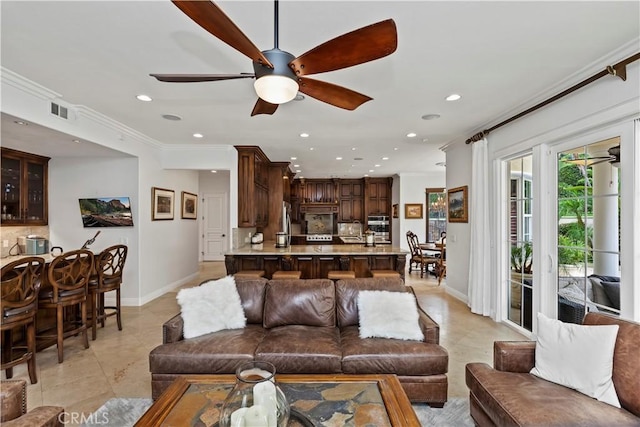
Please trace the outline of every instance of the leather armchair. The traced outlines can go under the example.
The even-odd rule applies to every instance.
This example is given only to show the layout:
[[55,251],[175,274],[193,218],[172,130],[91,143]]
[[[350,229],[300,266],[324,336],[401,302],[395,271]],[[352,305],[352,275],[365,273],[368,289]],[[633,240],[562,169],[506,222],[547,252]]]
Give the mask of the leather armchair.
[[62,426],[64,408],[55,406],[41,406],[27,412],[26,391],[26,381],[22,380],[1,380],[0,397],[0,421],[3,427],[15,427],[19,426],[32,427],[45,427]]

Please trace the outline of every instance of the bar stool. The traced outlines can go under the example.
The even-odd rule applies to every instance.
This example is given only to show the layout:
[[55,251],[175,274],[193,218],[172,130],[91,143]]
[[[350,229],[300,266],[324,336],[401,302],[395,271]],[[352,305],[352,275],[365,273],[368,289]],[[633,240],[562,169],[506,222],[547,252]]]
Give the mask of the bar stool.
[[[85,248],[64,253],[56,257],[50,264],[48,268],[48,286],[41,289],[38,302],[40,308],[56,309],[56,333],[52,334],[41,333],[36,338],[56,338],[57,343],[58,363],[63,363],[63,342],[64,338],[82,334],[85,349],[89,348],[87,325],[88,282],[94,265],[94,254]],[[81,319],[73,319],[65,326],[65,308],[79,305],[81,315]]]
[[266,271],[262,270],[241,270],[234,274],[235,279],[236,278],[251,278],[255,279],[259,278],[264,277]]
[[[6,264],[1,270],[1,283],[2,293],[0,302],[2,341],[2,358],[0,369],[6,370],[6,376],[9,380],[13,375],[13,367],[22,363],[27,363],[30,380],[32,384],[37,384],[36,359],[36,346],[35,329],[37,309],[38,295],[45,266],[45,260],[40,257],[28,257]],[[26,348],[13,346],[13,329],[26,327]],[[13,350],[20,348],[22,355],[14,358]]]
[[303,272],[299,271],[282,271],[280,270],[273,273],[272,278],[273,280],[284,279],[300,279]]
[[333,270],[328,272],[328,279],[334,280],[347,279],[355,279],[356,277],[355,271],[354,271]]
[[[98,320],[104,328],[105,318],[116,315],[118,330],[122,331],[121,312],[121,289],[123,270],[127,255],[128,249],[126,245],[114,245],[103,250],[95,260],[95,266],[96,274],[90,278],[88,286],[92,311],[91,317],[92,321],[92,340],[96,340],[96,333]],[[105,301],[104,294],[115,290],[116,294],[115,306],[105,306]],[[110,313],[105,311],[110,309]]]
[[372,270],[371,272],[373,277],[376,278],[399,278],[401,274],[394,270]]

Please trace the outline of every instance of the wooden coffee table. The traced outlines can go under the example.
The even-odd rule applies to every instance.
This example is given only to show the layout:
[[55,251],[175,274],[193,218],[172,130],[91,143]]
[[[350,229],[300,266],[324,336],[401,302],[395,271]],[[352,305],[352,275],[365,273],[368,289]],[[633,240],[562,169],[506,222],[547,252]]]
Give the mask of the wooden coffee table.
[[[288,375],[276,375],[276,380],[293,408],[303,414],[317,426],[350,426],[373,425],[377,427],[392,426],[420,426],[420,423],[400,383],[395,375]],[[235,375],[186,375],[179,378],[168,388],[139,420],[135,426],[181,426],[188,425],[213,426],[217,424],[222,404],[235,382]],[[297,425],[292,420],[289,425]]]

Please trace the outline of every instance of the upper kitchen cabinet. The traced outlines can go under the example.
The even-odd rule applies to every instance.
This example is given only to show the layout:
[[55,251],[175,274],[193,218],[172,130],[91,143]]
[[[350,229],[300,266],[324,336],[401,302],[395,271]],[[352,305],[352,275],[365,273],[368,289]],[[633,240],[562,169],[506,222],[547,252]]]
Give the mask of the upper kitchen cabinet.
[[48,225],[48,183],[47,179],[49,158],[2,147],[1,152],[1,177],[2,195],[1,220],[2,226],[17,225]]
[[348,180],[347,178],[339,181],[340,208],[338,218],[338,222],[343,222],[364,221],[363,214],[363,180],[361,179]]
[[386,178],[364,178],[365,192],[364,208],[366,216],[373,215],[390,215],[391,209],[391,196],[392,180],[391,176]]
[[269,221],[269,179],[270,161],[258,146],[236,146],[238,153],[238,227],[264,227],[268,225]]
[[324,179],[305,179],[302,183],[304,198],[303,203],[338,203],[338,180]]

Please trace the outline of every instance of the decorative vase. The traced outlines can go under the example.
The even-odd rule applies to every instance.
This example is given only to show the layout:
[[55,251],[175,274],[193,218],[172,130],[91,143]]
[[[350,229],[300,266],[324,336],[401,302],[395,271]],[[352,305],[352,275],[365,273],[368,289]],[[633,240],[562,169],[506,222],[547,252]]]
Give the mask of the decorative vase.
[[241,364],[236,371],[236,383],[224,402],[220,414],[220,427],[250,427],[254,426],[267,427],[286,427],[288,423],[290,414],[290,406],[281,390],[275,382],[275,366],[268,362],[253,361]]

